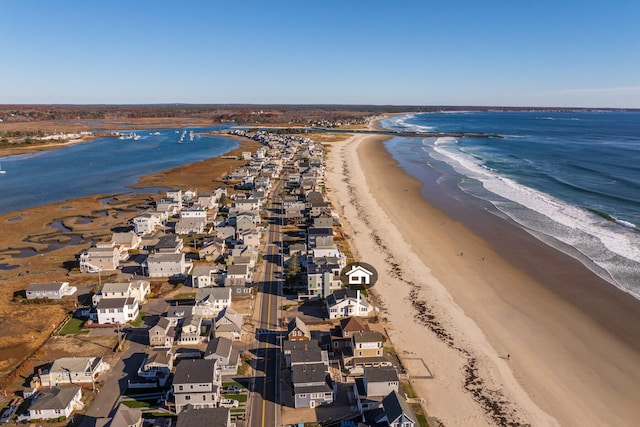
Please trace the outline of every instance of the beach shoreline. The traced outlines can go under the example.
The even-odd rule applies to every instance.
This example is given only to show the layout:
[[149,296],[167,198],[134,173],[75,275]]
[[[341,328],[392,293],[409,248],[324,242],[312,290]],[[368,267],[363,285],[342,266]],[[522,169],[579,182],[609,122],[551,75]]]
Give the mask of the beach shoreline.
[[[382,276],[374,291],[391,326],[390,336],[401,357],[422,360],[434,378],[414,380],[414,388],[426,401],[429,415],[443,420],[446,425],[513,424],[547,425],[628,424],[640,415],[633,397],[640,393],[639,347],[637,343],[639,318],[638,301],[597,277],[578,262],[558,252],[502,219],[489,213],[478,215],[477,207],[464,206],[437,193],[437,184],[426,179],[426,186],[400,168],[383,145],[384,138],[359,135],[345,142],[331,144],[328,162],[328,185],[330,198],[347,224],[359,260],[373,264]],[[446,202],[444,212],[425,200],[423,191],[432,192],[437,199]]]

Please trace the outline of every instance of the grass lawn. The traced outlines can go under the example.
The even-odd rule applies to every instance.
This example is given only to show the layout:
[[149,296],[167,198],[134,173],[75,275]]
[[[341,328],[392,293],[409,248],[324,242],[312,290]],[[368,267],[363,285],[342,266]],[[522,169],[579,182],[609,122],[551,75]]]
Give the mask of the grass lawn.
[[61,335],[69,335],[88,334],[90,330],[86,329],[82,329],[84,322],[84,320],[75,317],[71,317],[67,322],[61,329],[59,333]]
[[125,400],[120,402],[121,403],[126,406],[130,408],[146,408],[150,406],[150,403],[142,401],[132,400]]
[[241,403],[246,402],[248,397],[248,395],[246,394],[225,394],[224,397],[225,398],[236,400]]
[[141,311],[138,316],[135,320],[131,322],[131,326],[136,327],[140,327],[142,323],[144,315],[145,317],[146,315],[146,313],[142,311]]

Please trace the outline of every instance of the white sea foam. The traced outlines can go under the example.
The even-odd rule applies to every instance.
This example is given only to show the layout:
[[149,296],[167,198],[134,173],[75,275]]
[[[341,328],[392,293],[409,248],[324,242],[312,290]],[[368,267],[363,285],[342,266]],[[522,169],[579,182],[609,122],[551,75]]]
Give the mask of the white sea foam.
[[415,132],[428,132],[433,131],[434,127],[430,126],[414,124],[415,123],[408,123],[408,120],[415,118],[417,114],[409,114],[405,115],[398,115],[384,121],[385,127],[389,127],[394,130],[402,131]]
[[[640,235],[632,223],[622,220],[607,222],[590,211],[566,203],[544,193],[522,185],[512,180],[497,174],[495,170],[485,166],[482,160],[458,149],[456,145],[440,142],[433,145],[432,157],[447,163],[464,176],[477,180],[489,194],[473,194],[491,202],[500,210],[537,237],[551,245],[553,238],[569,246],[583,256],[579,258],[588,267],[585,258],[609,273],[604,278],[626,291],[640,298],[640,291],[634,283],[629,283],[630,276],[625,272],[637,269],[640,258]],[[601,275],[602,271],[593,270]],[[570,255],[578,255],[565,251]]]

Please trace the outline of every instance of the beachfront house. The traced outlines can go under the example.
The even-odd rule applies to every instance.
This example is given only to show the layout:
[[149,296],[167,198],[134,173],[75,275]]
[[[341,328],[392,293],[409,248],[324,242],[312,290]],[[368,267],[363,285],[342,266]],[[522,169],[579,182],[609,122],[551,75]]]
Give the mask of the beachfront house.
[[356,332],[370,331],[369,326],[362,321],[359,317],[349,317],[341,319],[339,325],[331,330],[330,334],[331,344],[331,351],[340,353],[346,347],[350,347],[352,343],[352,334]]
[[373,311],[373,307],[368,302],[366,298],[361,294],[360,290],[346,289],[340,289],[332,293],[326,300],[326,307],[330,319],[334,319],[342,317],[349,317],[356,316],[365,317],[371,315]]
[[52,282],[48,283],[37,283],[29,285],[26,290],[26,296],[29,300],[41,298],[45,298],[59,300],[66,296],[72,295],[77,291],[77,287],[73,286],[69,286],[69,282]]
[[110,369],[110,365],[102,360],[100,357],[64,357],[55,360],[51,366],[40,370],[38,378],[43,387],[48,387],[57,386],[63,384],[92,383],[97,380],[99,374]]
[[177,414],[181,413],[187,405],[192,405],[197,408],[214,408],[216,407],[220,397],[221,375],[215,359],[193,359],[182,361],[177,365],[173,381],[173,393],[175,397],[175,409]]
[[383,399],[392,392],[398,392],[399,388],[399,379],[395,367],[366,367],[364,370],[363,378],[355,378],[354,389],[354,394],[356,398],[358,408],[361,413],[365,411],[381,408]]
[[397,391],[393,391],[383,399],[382,404],[383,410],[384,412],[375,418],[376,422],[382,425],[387,425],[391,427],[413,427],[419,425],[416,416],[406,400],[399,395]]
[[301,294],[300,297],[311,299],[328,298],[332,293],[341,291],[342,284],[340,277],[341,265],[329,258],[320,258],[307,265],[306,278],[306,286],[305,293]]
[[344,348],[342,355],[343,366],[353,374],[362,374],[364,367],[392,366],[392,362],[384,356],[384,349],[383,345],[384,339],[382,333],[375,331],[366,331],[364,332],[356,332],[352,334],[352,339],[351,346]]
[[29,420],[33,422],[37,420],[45,420],[67,418],[76,410],[82,409],[83,405],[81,401],[82,394],[80,386],[73,385],[64,387],[54,387],[40,391],[37,399],[33,400],[29,408]]

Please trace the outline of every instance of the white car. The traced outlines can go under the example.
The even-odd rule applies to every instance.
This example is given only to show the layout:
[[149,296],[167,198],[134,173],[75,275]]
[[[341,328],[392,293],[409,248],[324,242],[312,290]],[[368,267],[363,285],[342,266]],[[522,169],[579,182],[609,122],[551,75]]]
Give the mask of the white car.
[[236,408],[239,406],[239,402],[238,400],[230,399],[221,399],[219,405],[220,407],[229,408]]

